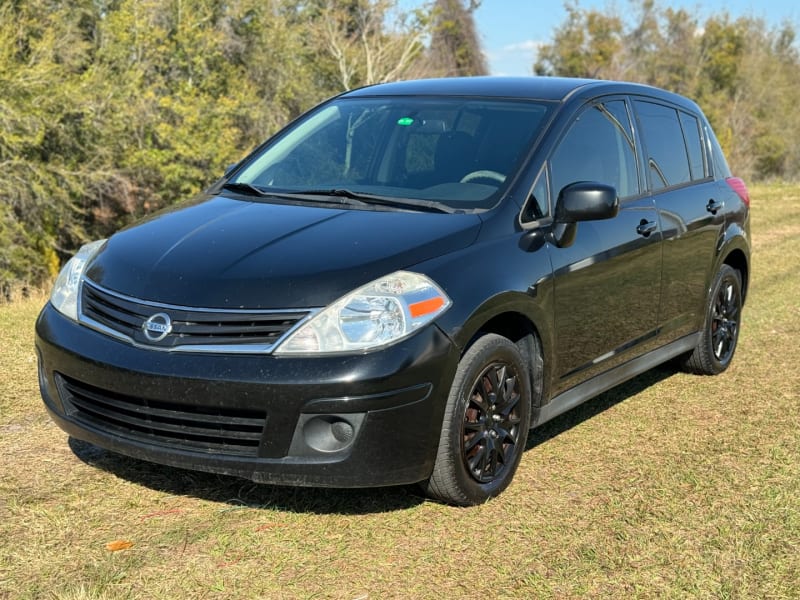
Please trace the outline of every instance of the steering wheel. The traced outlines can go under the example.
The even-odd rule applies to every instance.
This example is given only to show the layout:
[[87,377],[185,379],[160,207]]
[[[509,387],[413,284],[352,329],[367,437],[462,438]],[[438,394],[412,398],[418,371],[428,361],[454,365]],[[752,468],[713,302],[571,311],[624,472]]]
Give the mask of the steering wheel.
[[488,170],[476,170],[465,175],[460,181],[462,183],[467,183],[476,179],[485,178],[493,180],[503,184],[506,176],[496,171]]

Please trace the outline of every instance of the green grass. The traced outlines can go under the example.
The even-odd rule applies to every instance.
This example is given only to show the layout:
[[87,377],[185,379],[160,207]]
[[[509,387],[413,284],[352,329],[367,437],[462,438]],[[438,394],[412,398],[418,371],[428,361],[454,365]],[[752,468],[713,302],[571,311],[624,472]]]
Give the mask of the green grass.
[[[507,598],[800,598],[800,245],[800,186],[774,186],[753,188],[753,277],[740,344],[733,366],[723,375],[707,379],[658,368],[535,430],[514,482],[502,496],[478,508],[451,508],[422,499],[413,488],[366,490],[316,490],[261,486],[242,480],[172,469],[124,458],[70,439],[49,420],[38,396],[32,326],[43,297],[0,307],[0,598],[346,598],[457,598],[469,596]],[[130,549],[110,553],[105,544],[118,539],[134,542]]]

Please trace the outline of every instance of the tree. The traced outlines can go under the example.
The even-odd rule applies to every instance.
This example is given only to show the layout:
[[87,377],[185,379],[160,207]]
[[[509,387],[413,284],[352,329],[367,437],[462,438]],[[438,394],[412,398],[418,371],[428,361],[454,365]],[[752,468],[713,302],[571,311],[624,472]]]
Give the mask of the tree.
[[0,216],[0,286],[7,290],[18,280],[38,284],[57,273],[61,253],[71,249],[83,238],[90,204],[84,199],[102,192],[107,175],[94,161],[96,145],[88,89],[83,78],[92,60],[90,35],[93,25],[91,1],[62,2],[55,8],[40,0],[0,4],[0,168],[0,196],[3,206]]
[[104,237],[136,218],[195,194],[223,173],[224,168],[312,105],[346,88],[419,74],[432,21],[425,10],[401,11],[398,0],[30,0],[24,2],[0,1],[0,167],[0,287],[5,295],[13,286],[44,284],[83,241]]
[[437,74],[444,76],[459,76],[488,75],[488,70],[475,27],[473,13],[481,3],[471,0],[466,7],[461,0],[435,0],[433,11],[433,22],[430,47],[430,56],[431,66]]
[[[411,71],[424,49],[423,43],[427,22],[420,10],[407,13],[398,10],[395,0],[351,0],[347,2],[325,0],[319,7],[316,21],[323,46],[336,65],[341,87],[346,90],[365,85],[399,79]],[[386,29],[386,23],[391,23],[391,28]]]
[[566,3],[567,19],[554,33],[553,42],[542,47],[534,67],[537,74],[622,79],[659,86],[693,98],[702,106],[717,134],[734,171],[745,178],[798,177],[800,150],[785,133],[800,125],[795,107],[800,101],[800,88],[797,84],[800,68],[793,27],[788,24],[770,31],[762,20],[743,18],[732,20],[725,14],[710,17],[701,23],[686,11],[660,8],[654,0],[632,0],[634,18],[622,20],[614,12],[582,9],[575,0]]
[[538,75],[554,75],[589,78],[609,78],[622,47],[622,20],[617,16],[604,14],[598,11],[581,9],[577,0],[572,0],[564,5],[567,12],[567,20],[555,32],[553,42],[542,46],[539,51],[539,55],[534,67],[534,72]]

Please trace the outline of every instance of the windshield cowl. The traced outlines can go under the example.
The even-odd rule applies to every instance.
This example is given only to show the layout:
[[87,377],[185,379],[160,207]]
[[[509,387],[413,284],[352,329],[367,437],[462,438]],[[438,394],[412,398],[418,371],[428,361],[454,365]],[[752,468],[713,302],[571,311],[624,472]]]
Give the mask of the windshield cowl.
[[361,208],[368,207],[379,207],[428,212],[449,213],[463,212],[467,211],[452,208],[440,202],[360,193],[345,189],[288,191],[289,190],[265,190],[248,183],[223,183],[223,189],[246,195],[277,200],[286,200],[317,203],[327,203]]

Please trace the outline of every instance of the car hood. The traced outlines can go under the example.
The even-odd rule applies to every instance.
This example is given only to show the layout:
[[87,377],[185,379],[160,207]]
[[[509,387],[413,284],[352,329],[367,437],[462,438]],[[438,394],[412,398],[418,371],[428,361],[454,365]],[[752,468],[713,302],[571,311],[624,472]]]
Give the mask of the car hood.
[[165,211],[114,235],[89,265],[86,277],[106,288],[139,299],[184,306],[223,308],[295,308],[324,306],[355,288],[380,276],[468,246],[476,238],[482,220],[475,214],[448,214],[386,210],[368,210],[242,200],[220,196],[205,196],[193,202]]

